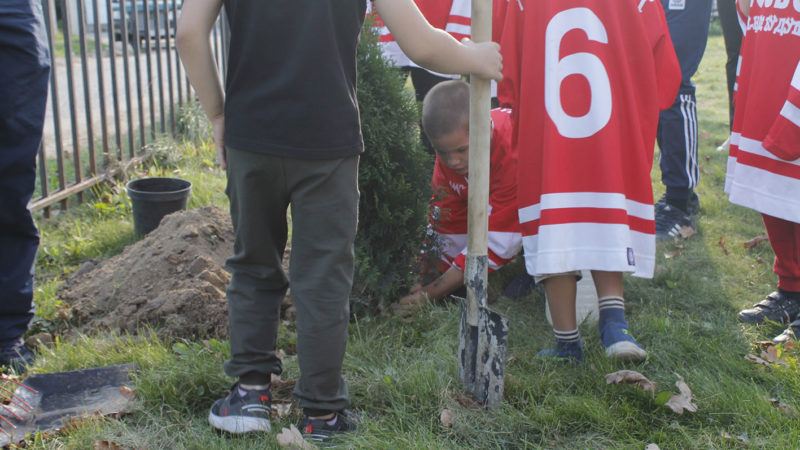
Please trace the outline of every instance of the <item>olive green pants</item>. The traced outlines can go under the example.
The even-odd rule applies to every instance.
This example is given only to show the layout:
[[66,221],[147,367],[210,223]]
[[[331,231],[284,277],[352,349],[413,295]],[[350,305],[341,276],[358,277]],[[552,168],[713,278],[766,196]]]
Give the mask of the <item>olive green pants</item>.
[[[341,411],[349,405],[348,389],[341,375],[346,345],[354,264],[353,246],[358,216],[358,155],[336,160],[303,160],[278,157],[227,148],[227,192],[235,235],[234,255],[226,261],[233,277],[228,289],[231,358],[224,365],[226,374],[237,378],[252,372],[281,374],[281,361],[275,354],[281,302],[289,285],[297,314],[297,349],[300,374],[294,392],[299,407]],[[286,209],[291,206],[291,256],[288,278],[281,265],[288,232]]]

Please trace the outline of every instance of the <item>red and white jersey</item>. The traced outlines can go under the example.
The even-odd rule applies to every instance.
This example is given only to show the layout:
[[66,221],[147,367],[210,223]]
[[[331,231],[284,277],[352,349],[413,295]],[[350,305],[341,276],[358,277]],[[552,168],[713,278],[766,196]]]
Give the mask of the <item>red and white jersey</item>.
[[[471,0],[414,0],[420,11],[432,26],[449,32],[455,39],[460,40],[471,35]],[[379,43],[385,56],[392,60],[396,67],[420,67],[408,58],[400,48],[391,33],[380,18],[378,12],[373,9],[372,2],[368,2],[367,14],[372,14],[374,21],[373,25],[377,30],[379,37]],[[434,73],[439,76],[459,79],[460,75],[454,75]]]
[[741,51],[742,57],[736,97],[736,110],[734,119],[726,182],[726,189],[732,202],[771,216],[794,222],[800,222],[800,2],[777,1],[773,2],[753,2]]
[[[491,112],[492,130],[490,149],[490,184],[488,238],[489,271],[496,270],[514,258],[521,246],[521,236],[517,210],[517,157],[511,145],[512,129],[511,115],[509,109],[496,109]],[[467,228],[468,180],[467,175],[458,174],[447,166],[437,157],[435,163],[431,184],[434,193],[432,202],[435,218],[431,216],[431,226],[438,235],[444,262],[458,266],[463,272],[467,250]]]
[[515,130],[513,143],[519,154],[519,210],[527,270],[532,275],[554,274],[577,270],[630,271],[636,276],[651,277],[654,271],[655,231],[651,172],[659,110],[671,106],[677,93],[681,75],[660,2],[648,0],[512,0],[508,4],[502,37],[504,87],[512,99]]

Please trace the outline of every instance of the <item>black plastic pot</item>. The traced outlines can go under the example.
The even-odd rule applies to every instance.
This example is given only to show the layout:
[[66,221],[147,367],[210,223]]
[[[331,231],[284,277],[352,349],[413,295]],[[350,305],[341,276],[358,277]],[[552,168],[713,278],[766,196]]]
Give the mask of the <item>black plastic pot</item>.
[[129,182],[126,188],[132,205],[134,224],[134,229],[137,234],[144,235],[157,228],[162,218],[171,213],[185,209],[191,190],[192,185],[189,181],[173,178],[145,178],[134,180]]

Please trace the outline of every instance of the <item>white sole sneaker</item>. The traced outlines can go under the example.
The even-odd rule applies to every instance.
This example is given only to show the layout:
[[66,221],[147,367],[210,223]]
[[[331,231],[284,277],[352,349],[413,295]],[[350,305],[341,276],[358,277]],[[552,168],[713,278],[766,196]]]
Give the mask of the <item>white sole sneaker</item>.
[[225,431],[229,433],[238,434],[254,432],[268,432],[272,429],[269,420],[255,417],[239,416],[218,416],[211,412],[208,417],[209,422],[214,428]]
[[647,351],[632,342],[626,341],[620,341],[606,348],[606,356],[613,359],[628,361],[641,361],[647,358]]

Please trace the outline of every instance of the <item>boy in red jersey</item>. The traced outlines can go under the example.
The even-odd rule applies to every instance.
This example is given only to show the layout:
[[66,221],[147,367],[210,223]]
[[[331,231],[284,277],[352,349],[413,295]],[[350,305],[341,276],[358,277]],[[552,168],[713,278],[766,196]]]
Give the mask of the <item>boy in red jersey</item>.
[[800,37],[796,25],[800,20],[800,4],[796,2],[747,2],[739,3],[743,12],[749,14],[741,51],[741,60],[726,182],[726,191],[731,202],[753,209],[761,213],[775,257],[774,270],[778,277],[777,289],[751,308],[739,312],[738,319],[745,323],[755,324],[770,320],[788,326],[784,332],[772,340],[777,343],[795,340],[800,336]]
[[[429,268],[442,274],[426,285],[414,285],[412,292],[391,307],[396,314],[406,315],[427,302],[441,299],[463,286],[463,281],[467,240],[467,228],[469,124],[469,84],[458,79],[437,84],[426,96],[423,105],[423,127],[436,152],[436,159],[431,184],[433,191],[432,209],[430,229],[432,240],[439,245],[434,250],[442,256],[437,268]],[[521,237],[517,215],[517,158],[511,147],[511,117],[509,109],[494,109],[491,113],[492,124],[490,149],[491,153],[489,213],[489,271],[497,270],[512,259],[520,249]]]
[[579,361],[583,360],[583,348],[575,318],[576,271],[591,270],[599,298],[599,327],[602,341],[609,358],[643,360],[648,353],[630,335],[625,317],[622,276],[625,271],[641,277],[652,277],[655,259],[655,231],[652,188],[650,176],[659,111],[673,104],[680,80],[680,71],[660,3],[650,0],[515,0],[508,3],[501,41],[505,69],[501,89],[510,95],[514,121],[514,144],[519,156],[519,210],[527,272],[544,281],[557,345],[540,354]]

